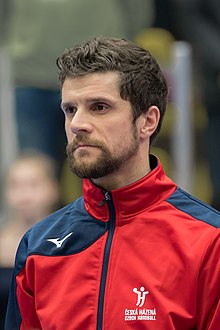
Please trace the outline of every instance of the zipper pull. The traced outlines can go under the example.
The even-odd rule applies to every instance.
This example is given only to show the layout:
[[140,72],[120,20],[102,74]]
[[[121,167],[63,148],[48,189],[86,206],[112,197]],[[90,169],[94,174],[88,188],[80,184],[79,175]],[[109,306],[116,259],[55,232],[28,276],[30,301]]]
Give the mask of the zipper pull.
[[103,192],[104,196],[104,199],[101,201],[100,201],[98,205],[101,207],[102,206],[109,200],[111,199],[109,192]]

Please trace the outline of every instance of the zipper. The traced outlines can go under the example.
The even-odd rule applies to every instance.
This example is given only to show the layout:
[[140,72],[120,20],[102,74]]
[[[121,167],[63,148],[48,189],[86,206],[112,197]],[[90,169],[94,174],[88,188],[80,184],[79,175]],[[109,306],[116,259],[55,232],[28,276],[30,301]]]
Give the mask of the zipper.
[[109,200],[111,199],[110,194],[111,193],[107,192],[103,191],[104,199],[100,201],[98,205],[101,207],[102,206]]
[[104,301],[105,292],[108,269],[109,259],[111,248],[115,227],[115,223],[116,217],[114,204],[112,198],[112,196],[110,192],[103,192],[104,196],[104,201],[107,202],[109,210],[109,217],[108,226],[109,230],[108,235],[106,242],[104,253],[101,278],[99,296],[98,305],[97,326],[97,330],[102,330],[103,319]]

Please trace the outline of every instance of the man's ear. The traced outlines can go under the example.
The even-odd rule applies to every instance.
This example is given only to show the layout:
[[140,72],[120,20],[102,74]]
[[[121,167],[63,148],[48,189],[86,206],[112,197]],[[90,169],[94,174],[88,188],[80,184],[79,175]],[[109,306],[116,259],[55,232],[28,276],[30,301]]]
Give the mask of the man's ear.
[[160,118],[160,111],[158,107],[153,105],[149,107],[149,108],[146,112],[141,115],[142,118],[140,128],[140,136],[144,138],[152,136],[158,125]]

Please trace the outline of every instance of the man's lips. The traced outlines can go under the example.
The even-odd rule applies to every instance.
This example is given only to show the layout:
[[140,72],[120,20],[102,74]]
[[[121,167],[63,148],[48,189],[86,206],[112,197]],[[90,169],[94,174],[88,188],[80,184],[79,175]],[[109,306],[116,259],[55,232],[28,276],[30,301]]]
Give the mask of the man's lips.
[[78,145],[74,147],[74,151],[75,150],[82,148],[95,147],[97,147],[95,145],[85,144],[78,144]]

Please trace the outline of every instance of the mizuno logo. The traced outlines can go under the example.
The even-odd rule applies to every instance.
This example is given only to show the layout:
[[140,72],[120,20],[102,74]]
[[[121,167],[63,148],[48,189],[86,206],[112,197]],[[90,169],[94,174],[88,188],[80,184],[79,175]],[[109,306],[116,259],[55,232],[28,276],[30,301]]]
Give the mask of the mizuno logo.
[[47,241],[51,242],[55,244],[57,248],[60,248],[65,240],[73,234],[73,232],[71,232],[62,239],[58,238],[47,239]]

